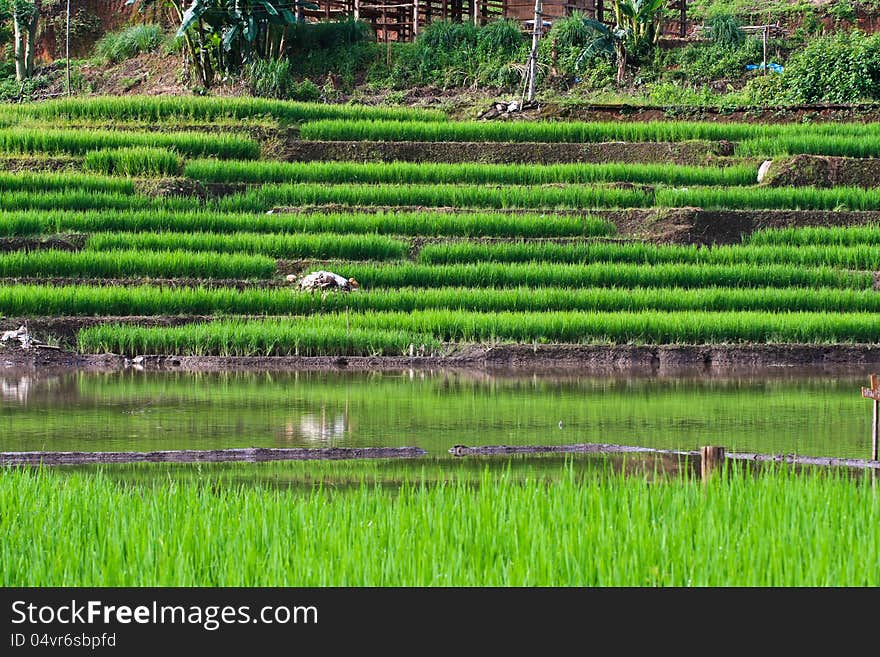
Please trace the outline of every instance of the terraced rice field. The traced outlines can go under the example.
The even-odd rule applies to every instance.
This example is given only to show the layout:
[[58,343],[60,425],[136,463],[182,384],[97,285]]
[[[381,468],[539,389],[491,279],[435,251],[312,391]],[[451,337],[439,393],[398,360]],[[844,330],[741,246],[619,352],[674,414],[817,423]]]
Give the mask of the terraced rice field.
[[[880,194],[864,177],[833,181],[817,173],[809,185],[791,184],[784,174],[787,155],[833,156],[873,176],[874,156],[880,155],[880,124],[745,124],[662,121],[602,123],[454,122],[435,111],[319,105],[248,100],[132,98],[52,101],[0,108],[0,312],[4,329],[42,318],[91,318],[74,331],[37,337],[86,353],[299,356],[445,356],[461,345],[540,344],[871,344],[880,341],[875,273],[880,269]],[[500,161],[507,145],[598,144],[601,157],[549,164]],[[363,144],[407,144],[409,158],[384,162],[382,157],[320,161],[296,155],[332,142],[339,152],[363,153]],[[360,284],[352,293],[301,291],[297,281],[316,269],[329,269]],[[459,162],[422,161],[437,142],[456,148]],[[676,159],[682,144],[705,154],[698,163]],[[645,143],[669,145],[668,158],[640,149]],[[767,179],[758,183],[758,169],[764,160],[773,160]],[[152,320],[174,316],[174,327]]]
[[[780,470],[762,478],[730,469],[708,489],[688,476],[623,466],[623,461],[586,459],[488,462],[449,455],[450,444],[612,442],[692,449],[723,435],[728,446],[822,455],[862,455],[867,423],[855,378],[880,361],[880,124],[752,124],[683,122],[455,122],[436,111],[232,99],[127,97],[65,100],[0,107],[0,330],[26,325],[45,350],[77,364],[72,375],[1,379],[8,450],[316,445],[338,438],[358,445],[431,443],[434,455],[413,464],[258,464],[184,468],[158,466],[0,472],[0,506],[23,510],[3,517],[0,578],[8,585],[625,585],[874,585],[877,517],[873,479]],[[505,365],[565,363],[583,376],[597,352],[622,370],[652,350],[704,365],[701,349],[737,365],[740,354],[766,351],[785,364],[844,362],[847,378],[800,385],[673,383],[671,393],[627,374],[561,388],[526,368],[508,385],[478,367],[474,385],[457,380],[449,366],[477,360]],[[358,283],[352,292],[303,290],[298,283],[315,270],[329,270]],[[141,372],[140,355],[191,356],[191,372]],[[259,380],[204,376],[212,359],[221,368],[266,368]],[[7,366],[25,351],[0,341],[0,362]],[[348,374],[304,371],[352,367],[366,370],[352,386]],[[154,537],[184,536],[170,552]],[[731,546],[719,569],[716,547]]]

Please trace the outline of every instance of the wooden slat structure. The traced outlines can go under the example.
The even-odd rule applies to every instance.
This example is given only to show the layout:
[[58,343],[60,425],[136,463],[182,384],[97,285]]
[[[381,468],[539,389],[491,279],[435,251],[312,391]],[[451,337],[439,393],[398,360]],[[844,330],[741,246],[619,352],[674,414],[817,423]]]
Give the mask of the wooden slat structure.
[[[370,24],[379,42],[412,41],[425,26],[435,20],[449,20],[457,22],[472,22],[478,26],[499,18],[513,19],[522,22],[524,31],[530,31],[534,16],[535,0],[315,0],[319,8],[302,12],[307,19],[315,21],[349,18],[360,19]],[[542,9],[545,25],[550,24],[556,19],[569,16],[573,11],[580,11],[588,17],[610,25],[613,21],[613,0],[543,0]],[[663,25],[664,33],[684,37],[688,31],[687,14],[687,0],[669,0],[669,8],[677,10],[678,20]]]

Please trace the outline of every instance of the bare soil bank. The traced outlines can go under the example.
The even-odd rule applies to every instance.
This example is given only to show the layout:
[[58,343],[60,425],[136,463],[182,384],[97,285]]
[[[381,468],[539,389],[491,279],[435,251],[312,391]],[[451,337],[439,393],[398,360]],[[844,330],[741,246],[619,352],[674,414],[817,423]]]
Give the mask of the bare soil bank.
[[584,374],[628,374],[685,375],[739,372],[805,370],[812,374],[829,373],[853,374],[854,368],[880,366],[880,344],[827,345],[781,344],[616,346],[594,345],[462,345],[450,346],[446,355],[425,357],[259,357],[179,356],[145,356],[130,358],[114,354],[85,355],[59,349],[40,348],[24,350],[0,345],[0,371],[55,371],[78,370],[111,372],[125,370],[203,372],[243,371],[364,371],[453,368],[494,371],[562,372]]
[[689,106],[655,106],[628,104],[582,104],[572,103],[562,104],[548,103],[529,115],[533,119],[562,119],[592,121],[652,121],[675,120],[760,123],[851,122],[875,122],[880,120],[880,104],[875,103],[853,104],[808,104],[774,107],[764,106],[758,107],[724,108]]
[[798,155],[790,157],[773,160],[764,182],[770,186],[810,186],[826,188],[852,186],[871,188],[880,186],[880,158],[862,158],[814,155]]
[[708,141],[632,143],[618,142],[596,143],[563,143],[441,142],[383,141],[318,141],[292,140],[286,145],[282,158],[291,161],[357,161],[390,162],[396,161],[453,163],[462,162],[543,164],[568,163],[602,163],[613,162],[686,164],[691,165],[707,164],[720,156],[733,155],[733,143]]
[[[709,210],[696,207],[670,208],[663,207],[612,209],[571,210],[494,208],[468,209],[428,206],[352,206],[330,204],[321,206],[276,206],[271,213],[306,213],[343,211],[362,213],[397,212],[422,212],[449,213],[488,212],[502,214],[535,214],[604,218],[615,225],[618,238],[646,240],[659,243],[718,244],[738,243],[751,232],[766,228],[809,226],[838,226],[874,224],[880,222],[880,211],[757,209],[733,210]],[[495,238],[500,241],[520,241],[521,238]]]

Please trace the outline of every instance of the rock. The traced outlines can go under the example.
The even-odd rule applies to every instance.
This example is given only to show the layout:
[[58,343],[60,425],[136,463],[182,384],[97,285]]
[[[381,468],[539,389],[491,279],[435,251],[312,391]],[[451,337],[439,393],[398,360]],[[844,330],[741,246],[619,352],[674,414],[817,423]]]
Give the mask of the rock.
[[520,104],[519,102],[514,100],[509,103],[507,107],[507,111],[508,113],[518,111],[520,108]]
[[18,340],[20,343],[22,348],[26,349],[30,347],[33,341],[26,327],[23,325],[16,330],[12,331],[5,331],[0,337],[0,341],[5,342],[11,340]]
[[347,279],[339,275],[332,272],[320,270],[309,274],[300,281],[300,288],[307,290],[321,290],[336,289],[342,291],[348,292],[358,288],[359,286],[358,282],[352,278]]

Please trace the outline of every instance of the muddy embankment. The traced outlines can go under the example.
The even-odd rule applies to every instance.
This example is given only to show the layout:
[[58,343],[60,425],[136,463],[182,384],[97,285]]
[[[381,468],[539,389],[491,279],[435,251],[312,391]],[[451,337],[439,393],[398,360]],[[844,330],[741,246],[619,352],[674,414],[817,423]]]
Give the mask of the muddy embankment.
[[773,107],[766,106],[731,108],[684,106],[656,106],[625,104],[578,104],[574,103],[558,104],[549,103],[532,112],[523,112],[523,118],[534,119],[560,119],[590,121],[666,121],[674,120],[705,121],[724,123],[779,123],[874,122],[880,121],[880,104],[874,103],[852,104],[808,104]]
[[283,158],[289,161],[358,161],[389,162],[398,161],[456,163],[460,162],[537,164],[630,162],[635,163],[706,164],[714,159],[733,155],[733,144],[729,142],[694,141],[669,143],[635,143],[617,142],[597,143],[423,142],[399,141],[321,141],[291,140],[284,149]]
[[880,158],[862,158],[803,154],[772,160],[762,184],[775,187],[788,186],[809,186],[825,188],[838,187],[857,187],[872,188],[880,186]]
[[777,373],[781,370],[807,371],[811,374],[852,374],[854,369],[880,366],[880,344],[824,345],[797,344],[683,345],[546,345],[503,344],[499,345],[447,345],[442,355],[426,356],[318,356],[314,357],[280,356],[264,357],[119,355],[115,354],[80,354],[68,349],[35,348],[23,349],[5,345],[0,346],[0,371],[80,370],[109,372],[130,369],[145,371],[215,372],[242,371],[351,371],[455,368],[468,370],[595,374],[668,375],[682,376],[718,373],[752,373],[764,371]]

